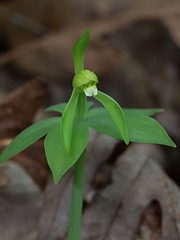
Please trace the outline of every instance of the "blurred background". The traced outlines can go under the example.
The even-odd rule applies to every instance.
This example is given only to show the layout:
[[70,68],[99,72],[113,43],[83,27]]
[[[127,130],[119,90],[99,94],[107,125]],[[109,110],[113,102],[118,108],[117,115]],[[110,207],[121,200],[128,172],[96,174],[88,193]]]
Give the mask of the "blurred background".
[[[74,74],[72,55],[72,46],[86,28],[90,28],[90,42],[85,55],[85,68],[92,70],[96,73],[99,79],[98,88],[115,98],[122,107],[141,108],[165,108],[164,112],[155,116],[158,121],[163,125],[177,146],[177,150],[162,146],[158,146],[163,156],[161,163],[168,175],[179,185],[180,181],[180,152],[178,148],[180,141],[180,18],[180,2],[176,0],[88,0],[84,1],[60,0],[0,0],[0,128],[1,150],[6,146],[9,140],[26,127],[32,123],[52,115],[44,113],[43,109],[48,106],[69,100],[72,89],[72,81]],[[49,171],[44,159],[43,146],[40,141],[31,149],[14,159],[13,162],[18,162],[33,178],[36,184],[32,186],[38,197],[35,206],[32,211],[33,216],[28,224],[33,227],[34,219],[42,204],[42,192],[46,188],[47,178]],[[0,240],[16,240],[15,235],[16,230],[12,222],[13,235],[9,236],[4,226],[9,222],[9,218],[3,215],[9,207],[8,203],[0,212],[3,216],[3,229],[0,233]],[[1,168],[0,179],[1,191],[6,197],[8,194],[6,189],[9,182],[7,169],[13,166]],[[31,230],[27,227],[21,236]],[[35,239],[35,237],[29,238],[27,236],[21,239]],[[6,198],[0,199],[2,203]],[[31,202],[28,209],[32,207]],[[17,218],[15,212],[14,220]],[[37,185],[41,190],[37,190]]]

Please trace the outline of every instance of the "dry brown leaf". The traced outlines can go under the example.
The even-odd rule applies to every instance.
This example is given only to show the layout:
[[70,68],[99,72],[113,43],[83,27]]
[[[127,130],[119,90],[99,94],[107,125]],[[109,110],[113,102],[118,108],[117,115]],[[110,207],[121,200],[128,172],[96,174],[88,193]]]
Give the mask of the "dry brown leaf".
[[[100,1],[90,0],[86,0],[86,2],[82,2],[81,0],[77,0],[75,3],[70,0],[62,0],[59,2],[55,0],[44,0],[37,3],[36,1],[32,0],[15,0],[13,1],[6,1],[2,3],[0,1],[0,15],[1,23],[4,27],[9,28],[8,33],[12,35],[13,29],[17,31],[9,42],[16,44],[20,44],[24,38],[30,40],[31,35],[39,36],[44,33],[47,33],[48,28],[50,30],[61,29],[65,27],[73,25],[88,19],[97,18],[111,14],[118,13],[122,11],[132,0],[119,0],[121,1],[113,0],[109,1],[109,0]],[[17,20],[22,18],[23,23]],[[37,8],[32,7],[34,4]]]
[[72,52],[72,47],[74,43],[86,28],[90,26],[91,32],[91,40],[88,50],[87,48],[86,66],[90,66],[97,73],[110,70],[116,67],[118,64],[126,59],[126,54],[122,49],[118,51],[111,46],[103,42],[103,36],[107,34],[108,35],[128,25],[137,20],[144,19],[159,19],[164,20],[179,13],[180,9],[180,2],[177,0],[163,2],[162,0],[155,1],[145,0],[147,1],[138,0],[132,2],[121,14],[92,21],[83,22],[83,24],[71,27],[70,28],[59,33],[50,35],[38,40],[18,48],[4,55],[0,59],[0,66],[8,62],[16,59],[16,64],[18,63],[21,68],[29,72],[39,72],[57,77],[65,75],[68,72],[73,72]]
[[10,138],[15,136],[28,126],[31,125],[36,112],[37,112],[42,105],[48,93],[48,89],[47,85],[43,79],[39,77],[37,77],[30,81],[22,87],[14,91],[6,97],[2,103],[0,105],[0,138]]
[[[27,127],[32,124],[35,114],[41,106],[46,97],[48,93],[48,89],[47,85],[42,78],[36,78],[31,81],[21,88],[16,90],[6,97],[6,98],[0,105],[0,139],[1,137],[0,146],[0,153],[8,145],[15,136]],[[42,188],[45,186],[46,180],[49,170],[45,157],[43,146],[43,141],[39,141],[21,153],[13,157],[11,160],[15,162],[20,164],[33,178],[36,183]],[[3,184],[4,179],[1,183]]]
[[[162,212],[162,219],[159,215],[159,223],[157,223],[157,219],[152,220],[152,212],[151,215],[151,221],[147,224],[152,237],[152,225],[156,226],[156,230],[161,232],[160,236],[156,239],[171,240],[176,240],[180,238],[179,218],[180,210],[180,206],[179,202],[180,194],[178,187],[171,181],[158,164],[141,151],[138,152],[135,143],[119,158],[115,166],[112,178],[112,183],[97,195],[92,205],[84,211],[83,219],[82,234],[81,239],[86,240],[94,239],[99,240],[114,240],[118,239],[125,240],[133,240],[137,238],[141,231],[142,227],[142,223],[143,216],[147,216],[147,206],[155,200],[159,205]],[[142,240],[153,240],[153,238],[145,238]]]
[[17,163],[23,167],[26,171],[40,187],[42,189],[44,189],[45,185],[46,185],[48,176],[49,176],[50,172],[45,155],[44,148],[44,141],[42,140],[40,140],[35,143],[19,154],[10,159],[14,162]]
[[144,212],[142,216],[138,233],[138,237],[134,240],[161,240],[161,234],[162,214],[160,206],[157,200],[153,200],[147,207]]
[[24,170],[20,165],[14,163],[9,161],[4,163],[0,167],[6,175],[9,180],[8,186],[0,187],[0,210],[1,214],[0,221],[0,238],[3,240],[25,240],[29,239],[21,236],[27,235],[27,233],[31,233],[34,228],[36,228],[36,223],[42,204],[43,196],[41,191],[37,185],[36,185],[32,179]]
[[9,181],[7,177],[2,170],[1,168],[0,170],[0,187],[3,187],[7,185]]
[[180,46],[180,32],[179,28],[180,24],[180,19],[179,15],[174,15],[176,16],[167,17],[169,18],[164,18],[163,21],[164,24],[169,30],[173,39],[178,46],[179,48]]

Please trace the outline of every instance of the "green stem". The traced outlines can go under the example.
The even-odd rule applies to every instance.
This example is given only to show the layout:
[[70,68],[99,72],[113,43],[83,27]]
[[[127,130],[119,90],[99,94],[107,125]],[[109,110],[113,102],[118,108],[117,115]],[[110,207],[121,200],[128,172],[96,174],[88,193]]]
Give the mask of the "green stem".
[[82,214],[83,198],[84,182],[85,162],[85,151],[84,151],[76,163],[74,169],[74,180],[72,190],[72,199],[71,208],[70,223],[68,236],[68,240],[79,240],[80,238],[81,222]]
[[[78,240],[80,239],[81,221],[82,216],[83,196],[84,184],[85,164],[85,149],[84,151],[80,157],[75,164],[74,169],[74,177],[72,191],[72,199],[71,208],[70,223],[68,236],[68,240]],[[80,93],[78,101],[76,111],[77,119],[83,121],[81,120],[85,120],[86,114],[86,97],[84,93]]]
[[79,120],[85,120],[86,104],[86,95],[84,93],[80,93],[79,95],[76,111],[78,121]]

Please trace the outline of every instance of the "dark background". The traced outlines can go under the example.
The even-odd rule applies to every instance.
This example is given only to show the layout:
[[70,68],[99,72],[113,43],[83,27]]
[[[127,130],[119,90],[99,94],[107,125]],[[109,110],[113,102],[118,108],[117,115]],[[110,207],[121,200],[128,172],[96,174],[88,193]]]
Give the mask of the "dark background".
[[[5,140],[13,137],[31,123],[50,116],[42,111],[47,106],[68,100],[72,90],[72,81],[74,74],[72,55],[72,49],[73,45],[86,28],[90,28],[90,42],[85,55],[85,68],[92,70],[96,73],[99,79],[98,88],[115,98],[122,107],[141,108],[164,108],[165,112],[155,115],[156,119],[163,125],[173,140],[177,145],[177,149],[161,146],[157,146],[163,153],[161,164],[169,176],[179,185],[180,181],[180,152],[178,148],[180,141],[180,30],[180,2],[176,0],[106,0],[102,1],[88,0],[84,1],[60,0],[0,0],[0,127],[1,149],[5,147]],[[41,164],[33,165],[31,159],[26,165],[22,159],[14,159],[31,174],[42,191],[45,190],[48,173],[47,166],[44,166],[43,174]],[[33,148],[32,160],[40,154],[39,159],[44,158],[42,146],[37,146]],[[9,98],[9,94],[28,83],[30,84],[19,99],[17,91],[14,96]],[[2,171],[2,187],[8,186],[8,182]],[[11,116],[4,110],[11,108],[15,110]],[[2,240],[15,240],[5,234]],[[119,146],[114,149],[120,154],[121,150],[117,150]],[[40,78],[40,82],[31,82]],[[37,176],[39,171],[42,173],[41,177]],[[6,220],[8,225],[8,217]]]

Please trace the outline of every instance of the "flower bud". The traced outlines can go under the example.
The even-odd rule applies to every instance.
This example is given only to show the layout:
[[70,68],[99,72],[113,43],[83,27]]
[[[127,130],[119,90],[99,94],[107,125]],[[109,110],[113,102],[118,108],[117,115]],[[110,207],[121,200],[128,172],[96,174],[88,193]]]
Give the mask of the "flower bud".
[[98,79],[94,72],[87,70],[82,70],[80,73],[74,76],[73,83],[72,82],[73,87],[77,89],[79,92],[83,92],[84,91],[87,97],[88,96],[97,95],[97,91],[96,84],[98,83]]

